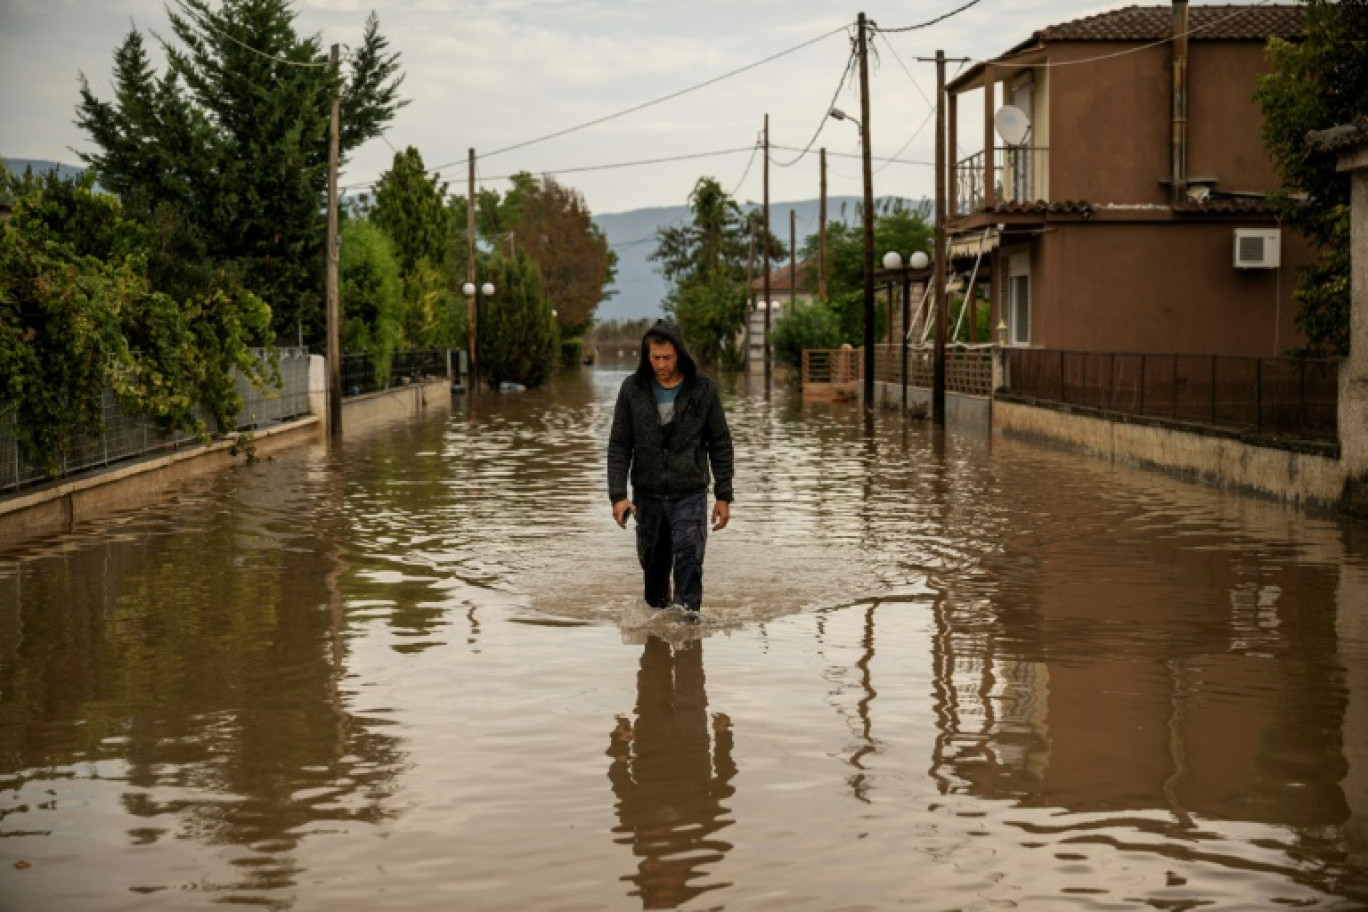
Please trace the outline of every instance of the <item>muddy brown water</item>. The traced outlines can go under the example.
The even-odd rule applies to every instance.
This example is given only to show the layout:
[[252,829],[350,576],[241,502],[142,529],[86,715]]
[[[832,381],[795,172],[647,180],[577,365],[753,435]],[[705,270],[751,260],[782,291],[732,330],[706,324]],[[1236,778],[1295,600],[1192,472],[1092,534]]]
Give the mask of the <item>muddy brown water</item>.
[[769,400],[734,377],[723,382],[739,453],[733,526],[709,539],[703,624],[642,612],[631,536],[611,524],[603,488],[603,443],[621,370],[597,369],[562,377],[550,388],[356,433],[338,450],[306,446],[186,489],[166,501],[0,555],[0,908],[22,910],[208,909],[228,904],[295,910],[900,909],[1360,909],[1368,905],[1368,549],[1362,527],[1033,445],[951,433],[881,414],[871,434],[850,406],[805,406],[781,389]]

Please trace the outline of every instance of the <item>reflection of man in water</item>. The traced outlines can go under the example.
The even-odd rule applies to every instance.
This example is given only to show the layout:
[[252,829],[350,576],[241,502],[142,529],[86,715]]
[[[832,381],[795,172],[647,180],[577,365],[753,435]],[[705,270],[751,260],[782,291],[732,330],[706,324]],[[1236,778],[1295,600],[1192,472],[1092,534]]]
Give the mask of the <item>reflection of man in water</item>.
[[729,809],[721,803],[733,794],[732,738],[729,719],[723,713],[712,716],[712,733],[716,739],[715,751],[710,749],[710,736],[700,640],[674,647],[653,635],[645,645],[640,664],[635,723],[620,715],[608,753],[613,758],[609,771],[620,825],[614,829],[619,843],[630,844],[640,860],[636,874],[622,878],[633,883],[645,909],[673,908],[705,892],[723,887],[725,883],[692,883],[705,876],[704,868],[717,865],[732,845],[713,836],[733,821],[723,818]]

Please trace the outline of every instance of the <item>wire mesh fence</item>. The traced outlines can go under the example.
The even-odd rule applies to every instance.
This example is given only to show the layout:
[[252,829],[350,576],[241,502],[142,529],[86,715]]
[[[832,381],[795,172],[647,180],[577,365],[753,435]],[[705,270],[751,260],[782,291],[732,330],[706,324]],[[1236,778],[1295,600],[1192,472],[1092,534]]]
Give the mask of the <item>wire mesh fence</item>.
[[[78,435],[70,439],[53,476],[44,466],[32,464],[23,458],[18,441],[13,410],[0,405],[0,491],[12,491],[27,485],[145,455],[173,450],[199,443],[195,435],[161,428],[148,416],[130,414],[123,410],[112,390],[105,390],[102,403],[104,433],[97,435]],[[278,388],[259,390],[239,374],[235,376],[235,387],[244,402],[232,427],[220,427],[204,406],[195,406],[194,413],[212,432],[220,434],[259,429],[309,413],[308,388],[309,356],[304,348],[282,348],[277,350],[281,384]],[[265,350],[256,350],[253,355],[262,360],[268,358]]]
[[1123,413],[1173,419],[1282,438],[1333,442],[1338,439],[1338,361],[1333,359],[1272,358],[1207,355],[1093,353],[1032,349],[1010,349],[1007,390],[1028,397]]

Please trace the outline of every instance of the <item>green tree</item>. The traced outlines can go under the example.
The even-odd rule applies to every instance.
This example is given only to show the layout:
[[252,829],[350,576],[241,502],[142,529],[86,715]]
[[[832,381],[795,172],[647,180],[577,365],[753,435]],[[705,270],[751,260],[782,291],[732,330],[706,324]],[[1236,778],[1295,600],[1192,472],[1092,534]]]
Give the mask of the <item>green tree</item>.
[[614,279],[616,255],[609,249],[603,233],[593,224],[591,214],[581,194],[547,176],[527,190],[513,234],[518,251],[526,254],[540,269],[545,293],[552,303],[562,336],[578,338],[588,329],[599,302],[603,299],[605,286]]
[[530,258],[520,252],[516,257],[492,257],[481,265],[480,274],[496,286],[494,298],[482,300],[479,316],[479,363],[481,372],[492,386],[507,380],[520,383],[530,388],[540,386],[550,375],[555,366],[559,341],[550,301],[545,296],[540,271]]
[[370,355],[377,384],[383,386],[389,382],[393,354],[403,346],[404,292],[400,266],[389,237],[377,226],[367,219],[352,218],[342,228],[341,256],[339,265],[340,293],[343,309],[343,345],[346,352],[365,352]]
[[365,210],[365,215],[391,238],[401,268],[405,308],[403,322],[405,347],[425,349],[457,345],[464,325],[463,305],[451,267],[460,261],[459,273],[463,276],[465,255],[457,256],[452,244],[453,212],[446,202],[447,186],[438,176],[428,174],[419,151],[411,146],[395,154],[391,169],[383,174],[376,186],[373,201]]
[[437,176],[428,174],[419,151],[411,146],[395,153],[391,169],[383,173],[375,187],[373,204],[367,211],[367,216],[391,238],[402,269],[408,273],[419,260],[426,259],[433,268],[444,269],[450,254],[448,239],[451,233],[451,212],[446,206],[447,185]]
[[[688,223],[663,227],[657,231],[657,247],[650,257],[670,286],[662,307],[680,326],[687,343],[704,363],[737,368],[743,355],[735,339],[746,318],[746,290],[744,286],[753,223],[759,245],[764,242],[762,230],[752,214],[746,215],[715,178],[700,178],[689,197],[691,218]],[[779,261],[788,258],[786,246],[771,233],[769,237],[771,256]]]
[[1350,275],[1349,235],[1350,219],[1350,177],[1337,172],[1335,157],[1310,154],[1306,134],[1368,115],[1368,0],[1305,0],[1305,38],[1297,44],[1273,37],[1266,50],[1271,70],[1261,78],[1254,96],[1264,115],[1264,142],[1285,187],[1273,196],[1288,223],[1303,233],[1319,247],[1319,259],[1304,269],[1296,292],[1297,324],[1307,339],[1303,355],[1346,355],[1349,343]]
[[208,437],[208,430],[194,407],[206,404],[221,430],[231,430],[242,401],[234,386],[234,369],[261,387],[268,383],[268,371],[246,347],[268,327],[270,313],[263,301],[217,276],[204,293],[180,302],[154,289],[147,277],[147,230],[125,218],[117,198],[93,191],[93,173],[69,182],[51,174],[3,180],[16,202],[13,215],[0,236],[0,410],[12,410],[25,458],[53,470],[76,433],[100,433],[105,389],[113,389],[126,412],[153,416],[161,425]]
[[793,311],[780,317],[771,329],[770,338],[775,357],[781,363],[795,368],[801,368],[803,349],[831,349],[839,347],[842,341],[839,318],[833,310],[818,303],[800,305]]
[[[831,222],[827,231],[827,271],[828,301],[822,302],[837,315],[841,332],[841,341],[860,346],[863,342],[863,261],[864,241],[863,228],[860,223]],[[888,251],[897,250],[906,260],[914,251],[930,252],[933,228],[928,221],[929,207],[910,207],[901,199],[885,198],[876,201],[875,242],[876,262]],[[820,238],[814,234],[804,239],[803,258],[815,261],[819,255]],[[880,313],[876,318],[876,339],[886,324],[885,314]],[[814,269],[808,273],[810,282],[816,282],[816,273]]]
[[77,121],[99,150],[82,156],[142,222],[160,210],[164,218],[187,228],[211,262],[238,269],[247,288],[272,304],[275,333],[291,338],[302,324],[311,340],[323,338],[322,258],[330,102],[338,79],[342,79],[340,146],[343,156],[382,131],[400,105],[397,54],[390,54],[373,15],[366,22],[361,42],[348,56],[345,78],[331,70],[318,37],[297,35],[290,0],[225,0],[215,9],[208,0],[182,0],[180,11],[167,14],[178,43],[162,42],[169,64],[164,76],[155,74],[138,31],[131,31],[114,54],[114,101],[98,100],[83,75]]

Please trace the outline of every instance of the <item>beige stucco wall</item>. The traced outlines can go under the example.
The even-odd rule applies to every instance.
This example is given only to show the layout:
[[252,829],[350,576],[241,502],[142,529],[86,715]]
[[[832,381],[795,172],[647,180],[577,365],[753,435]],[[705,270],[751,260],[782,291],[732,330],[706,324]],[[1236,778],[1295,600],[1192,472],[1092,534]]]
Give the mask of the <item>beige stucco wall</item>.
[[993,404],[994,434],[1067,446],[1112,461],[1165,470],[1216,486],[1260,493],[1291,503],[1330,509],[1337,507],[1343,488],[1343,470],[1339,458],[1258,446],[1234,439],[1190,433],[1164,427],[1119,422],[1097,417],[997,400]]

